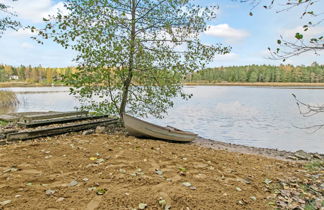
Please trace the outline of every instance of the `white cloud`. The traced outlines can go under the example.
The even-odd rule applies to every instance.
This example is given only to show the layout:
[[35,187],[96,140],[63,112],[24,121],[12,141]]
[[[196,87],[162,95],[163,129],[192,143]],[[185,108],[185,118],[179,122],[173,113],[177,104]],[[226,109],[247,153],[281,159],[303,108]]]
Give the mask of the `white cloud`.
[[22,28],[17,31],[10,32],[10,35],[24,37],[30,37],[36,34],[34,33],[32,33],[30,29],[26,29]]
[[27,42],[23,42],[21,45],[22,48],[26,49],[30,49],[34,47],[33,45]]
[[240,41],[250,35],[246,30],[236,29],[231,27],[227,24],[221,24],[217,25],[213,25],[209,26],[205,33],[207,35],[224,38],[226,41],[231,43]]
[[59,9],[64,12],[67,10],[63,7],[63,3],[61,2],[54,4],[52,0],[21,0],[13,2],[10,0],[4,0],[4,3],[9,5],[12,7],[12,11],[13,11],[17,14],[19,18],[37,23],[42,21],[43,17],[48,17],[46,16],[56,14],[57,10]]
[[239,55],[235,53],[231,53],[233,52],[223,55],[216,55],[214,60],[217,61],[234,61],[239,59]]

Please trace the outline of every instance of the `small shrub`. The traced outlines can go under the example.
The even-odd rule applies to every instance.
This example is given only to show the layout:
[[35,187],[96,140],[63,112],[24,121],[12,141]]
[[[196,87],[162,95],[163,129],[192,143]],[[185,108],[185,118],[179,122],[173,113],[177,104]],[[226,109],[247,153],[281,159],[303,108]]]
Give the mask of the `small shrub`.
[[11,91],[4,91],[0,90],[0,108],[13,107],[18,105],[19,103],[18,99],[17,98],[15,93]]

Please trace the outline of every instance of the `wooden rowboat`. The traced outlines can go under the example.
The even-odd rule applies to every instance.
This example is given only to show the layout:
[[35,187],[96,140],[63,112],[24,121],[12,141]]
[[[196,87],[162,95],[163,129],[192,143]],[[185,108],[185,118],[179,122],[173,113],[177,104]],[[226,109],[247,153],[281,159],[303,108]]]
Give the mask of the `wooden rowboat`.
[[152,137],[154,138],[167,140],[183,142],[189,142],[195,140],[197,136],[197,134],[185,131],[180,130],[169,126],[165,127],[159,126],[139,119],[126,114],[124,114],[123,117],[124,125],[129,135],[139,137]]

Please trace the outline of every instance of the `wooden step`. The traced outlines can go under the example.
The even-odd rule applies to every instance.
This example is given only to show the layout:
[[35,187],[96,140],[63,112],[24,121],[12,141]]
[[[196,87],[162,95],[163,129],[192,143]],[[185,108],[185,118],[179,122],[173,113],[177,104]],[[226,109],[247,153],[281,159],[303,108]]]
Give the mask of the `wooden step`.
[[20,120],[21,121],[27,123],[29,123],[33,121],[48,119],[60,118],[72,116],[84,116],[88,114],[88,111],[75,111],[71,112],[55,113],[44,114],[32,115],[22,116]]
[[84,130],[93,129],[100,125],[107,125],[116,124],[120,121],[117,119],[110,119],[106,120],[101,120],[96,122],[84,123],[73,125],[59,127],[43,129],[14,133],[8,134],[7,136],[7,140],[8,142],[12,141],[16,141],[32,139],[42,137],[64,134],[65,133],[76,132]]
[[63,118],[58,118],[50,120],[47,120],[33,121],[29,123],[18,122],[17,124],[22,127],[29,128],[41,126],[44,126],[54,124],[61,124],[65,123],[78,121],[85,120],[93,120],[97,119],[108,118],[108,115],[103,115],[101,116],[82,116]]

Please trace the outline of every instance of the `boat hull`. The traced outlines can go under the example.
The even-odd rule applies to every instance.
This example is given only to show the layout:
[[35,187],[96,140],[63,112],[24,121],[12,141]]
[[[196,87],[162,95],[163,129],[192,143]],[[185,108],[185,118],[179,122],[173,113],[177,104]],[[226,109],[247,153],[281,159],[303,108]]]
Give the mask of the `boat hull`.
[[123,115],[124,125],[125,127],[128,132],[129,135],[139,137],[151,137],[159,139],[174,141],[185,142],[189,142],[195,140],[197,136],[197,134],[189,132],[183,131],[170,127],[164,127],[153,124],[139,119],[126,114]]

